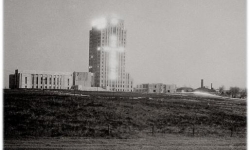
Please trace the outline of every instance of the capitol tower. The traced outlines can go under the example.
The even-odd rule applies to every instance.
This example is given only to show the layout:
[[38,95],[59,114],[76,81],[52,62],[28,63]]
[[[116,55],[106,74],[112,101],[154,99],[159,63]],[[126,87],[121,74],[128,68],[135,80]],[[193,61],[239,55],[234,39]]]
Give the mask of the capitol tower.
[[90,30],[89,53],[89,72],[94,73],[94,87],[100,87],[107,90],[112,91],[116,91],[133,92],[133,80],[129,74],[130,73],[126,73],[125,66],[126,55],[125,57],[126,49],[126,31],[124,27],[124,21],[117,18],[112,17],[108,18],[102,18],[95,20],[92,24],[92,30]]

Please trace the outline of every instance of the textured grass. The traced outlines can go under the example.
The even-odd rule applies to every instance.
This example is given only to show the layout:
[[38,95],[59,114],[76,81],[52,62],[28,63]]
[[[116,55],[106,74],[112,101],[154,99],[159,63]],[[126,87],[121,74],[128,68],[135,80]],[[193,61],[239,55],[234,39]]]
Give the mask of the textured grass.
[[[216,98],[199,97],[191,95],[184,96],[180,95],[146,95],[134,93],[88,92],[59,90],[44,91],[24,90],[4,90],[4,134],[5,138],[44,137],[77,137],[100,138],[139,138],[144,134],[148,135],[161,134],[170,134],[190,136],[201,137],[230,137],[233,130],[233,137],[245,137],[246,131],[246,101],[240,100],[232,100]],[[75,97],[69,94],[76,93]]]

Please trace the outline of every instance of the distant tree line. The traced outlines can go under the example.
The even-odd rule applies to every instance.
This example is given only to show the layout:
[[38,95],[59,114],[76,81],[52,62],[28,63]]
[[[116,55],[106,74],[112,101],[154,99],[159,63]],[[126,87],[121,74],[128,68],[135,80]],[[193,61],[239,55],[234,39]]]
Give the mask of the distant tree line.
[[225,88],[226,87],[222,86],[220,87],[219,88],[219,94],[223,96],[228,96],[234,98],[246,98],[247,96],[247,89],[245,88],[241,88],[234,86],[236,87],[230,87],[230,88],[229,90],[225,90]]

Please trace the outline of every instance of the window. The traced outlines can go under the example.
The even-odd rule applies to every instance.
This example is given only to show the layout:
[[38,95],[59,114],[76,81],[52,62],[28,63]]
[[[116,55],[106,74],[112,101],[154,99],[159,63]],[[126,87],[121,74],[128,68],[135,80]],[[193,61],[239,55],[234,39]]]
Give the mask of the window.
[[38,76],[36,79],[36,84],[38,84]]
[[27,77],[25,77],[25,84],[27,84]]
[[69,78],[68,80],[68,86],[69,84]]
[[55,82],[56,80],[54,76],[54,78],[54,84],[55,86]]
[[32,75],[32,84],[34,84],[34,75]]
[[52,78],[50,76],[50,83],[51,85]]
[[43,78],[41,76],[41,85],[43,82]]
[[45,84],[47,84],[47,77],[45,77]]
[[27,86],[24,87],[27,88]]

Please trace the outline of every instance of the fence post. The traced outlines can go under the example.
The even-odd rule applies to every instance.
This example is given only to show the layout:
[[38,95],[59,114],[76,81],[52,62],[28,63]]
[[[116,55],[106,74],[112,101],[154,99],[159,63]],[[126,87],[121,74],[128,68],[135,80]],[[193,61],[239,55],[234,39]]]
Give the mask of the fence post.
[[110,135],[110,124],[108,124],[108,135]]
[[195,125],[193,123],[193,131],[192,129],[193,133],[193,137],[195,133]]
[[233,127],[229,128],[231,129],[231,133],[230,137],[234,136],[233,135]]
[[154,125],[152,125],[152,136],[153,136],[155,131],[154,130]]
[[[192,131],[193,133],[193,137],[195,134],[195,125],[197,117],[197,115],[196,108],[195,111],[193,123],[193,127]],[[193,107],[195,108],[195,106]]]
[[90,129],[90,125],[88,119],[87,121],[87,126],[88,130],[87,130],[89,133]]

